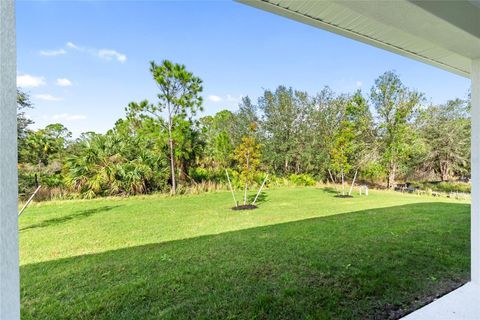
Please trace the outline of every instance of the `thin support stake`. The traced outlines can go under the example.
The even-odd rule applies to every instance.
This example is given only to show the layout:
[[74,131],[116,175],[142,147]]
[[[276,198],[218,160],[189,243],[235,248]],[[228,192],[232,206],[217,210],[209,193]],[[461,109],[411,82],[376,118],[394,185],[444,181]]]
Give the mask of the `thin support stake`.
[[228,170],[225,170],[227,178],[229,185],[234,201],[236,207],[238,207],[238,202],[236,200],[234,192],[232,186],[231,182],[229,177]]
[[33,199],[34,197],[41,187],[40,185],[39,185],[31,196],[22,208],[18,214],[18,216],[20,216],[30,203]]
[[260,193],[268,177],[268,174],[267,174],[257,194],[252,204],[253,205],[255,204]]
[[348,194],[351,195],[353,190],[353,189],[356,179],[358,171],[358,169],[356,169],[355,173],[350,189]]

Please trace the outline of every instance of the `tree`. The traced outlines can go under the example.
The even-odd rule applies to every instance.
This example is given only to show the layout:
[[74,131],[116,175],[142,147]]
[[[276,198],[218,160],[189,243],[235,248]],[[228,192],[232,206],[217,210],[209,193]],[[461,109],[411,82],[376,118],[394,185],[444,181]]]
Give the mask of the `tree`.
[[260,164],[261,153],[260,152],[260,146],[257,142],[254,136],[245,136],[242,138],[242,142],[235,150],[234,154],[234,158],[238,163],[240,171],[240,180],[245,184],[244,193],[244,205],[248,204],[247,203],[247,196],[248,186],[251,185],[257,173],[258,168]]
[[218,112],[213,116],[207,116],[200,119],[200,122],[202,134],[202,138],[205,142],[205,154],[201,161],[201,164],[210,166],[214,169],[225,168],[230,164],[232,151],[234,150],[232,134],[233,130],[233,122],[235,118],[234,114],[231,111],[223,110]]
[[[331,168],[336,172],[340,172],[342,184],[342,195],[345,195],[345,176],[353,169],[355,169],[354,179],[356,178],[358,171],[364,164],[367,149],[367,145],[371,140],[372,117],[367,103],[359,90],[353,96],[346,101],[343,114],[340,121],[337,129],[332,138],[330,157]],[[354,182],[352,180],[352,188]]]
[[17,89],[17,129],[18,139],[23,139],[26,135],[28,130],[28,126],[34,123],[31,119],[26,116],[25,109],[33,108],[29,95],[20,89]]
[[353,151],[353,143],[354,135],[350,126],[349,127],[347,122],[346,124],[342,124],[341,128],[333,138],[333,143],[330,155],[331,161],[332,169],[338,172],[340,172],[342,184],[342,195],[345,195],[345,175],[348,174],[352,167],[350,160],[351,155]]
[[395,184],[395,178],[400,165],[406,160],[412,152],[414,133],[411,127],[411,123],[423,98],[423,95],[404,86],[397,74],[389,70],[375,80],[375,84],[372,88],[370,97],[378,115],[379,125],[379,130],[382,158],[388,176],[387,183],[387,188],[393,188]]
[[250,129],[253,123],[257,128],[259,124],[259,118],[257,110],[257,106],[252,103],[251,99],[247,96],[243,97],[239,105],[239,109],[234,115],[233,124],[232,129],[230,133],[232,140],[232,142],[235,147],[241,144],[244,136],[254,134],[258,139],[258,130],[252,133]]
[[149,118],[133,124],[133,119],[122,119],[116,122],[115,127],[104,135],[98,134],[89,134],[77,142],[76,153],[67,158],[66,162],[65,179],[67,184],[71,189],[86,198],[92,198],[96,196],[115,195],[128,195],[143,194],[155,191],[164,191],[166,185],[165,181],[169,174],[167,164],[163,155],[159,150],[155,140],[148,133],[151,129],[158,134],[158,127],[152,127]]
[[420,133],[428,149],[422,168],[424,170],[432,170],[439,173],[442,181],[448,181],[453,174],[457,173],[464,174],[468,174],[468,169],[470,142],[470,123],[468,113],[468,106],[465,101],[458,99],[446,102],[444,105],[433,105],[427,108],[421,115],[418,120]]
[[42,165],[48,165],[53,160],[61,159],[67,145],[68,140],[71,136],[71,132],[60,123],[47,125],[45,128],[34,131],[28,131],[26,135],[21,149],[20,150],[20,156],[23,161],[33,164]]
[[35,122],[28,117],[27,116],[24,110],[28,109],[33,108],[29,95],[25,92],[20,89],[17,89],[17,135],[18,151],[19,149],[18,156],[18,161],[21,162],[23,161],[22,157],[23,151],[26,147],[25,140],[30,131],[28,127]]
[[295,91],[291,88],[287,88],[283,86],[279,86],[274,92],[265,89],[263,96],[259,100],[259,107],[263,113],[262,129],[265,136],[268,137],[268,144],[266,144],[265,157],[276,173],[288,174],[292,166],[297,173],[300,165],[298,161],[297,155],[303,151],[297,149],[299,141],[300,126],[304,119],[305,109],[301,107],[301,101],[306,99],[306,93]]
[[[195,76],[191,72],[187,71],[185,66],[165,60],[159,65],[152,61],[150,64],[150,71],[155,81],[160,92],[157,96],[159,100],[157,104],[150,104],[146,100],[139,103],[131,103],[129,106],[130,111],[134,113],[147,113],[151,115],[161,123],[165,123],[168,133],[168,138],[170,165],[172,188],[172,194],[176,193],[175,149],[176,147],[176,142],[174,138],[174,126],[176,122],[180,122],[195,115],[198,111],[202,111],[202,98],[200,95],[203,89],[201,79]],[[162,121],[162,114],[166,111],[167,119],[166,123]]]

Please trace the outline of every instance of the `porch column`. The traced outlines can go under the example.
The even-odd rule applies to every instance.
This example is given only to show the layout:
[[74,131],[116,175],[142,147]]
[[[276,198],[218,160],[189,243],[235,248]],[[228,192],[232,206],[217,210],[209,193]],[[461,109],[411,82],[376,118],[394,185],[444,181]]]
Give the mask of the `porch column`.
[[472,60],[471,83],[471,97],[472,101],[471,122],[472,131],[471,134],[471,195],[472,199],[471,208],[471,279],[473,283],[480,285],[480,59]]
[[16,123],[16,48],[15,25],[15,6],[13,0],[0,0],[0,319],[20,319],[19,269],[18,236],[18,218],[17,213],[18,209],[17,198],[17,143],[16,138],[17,134]]

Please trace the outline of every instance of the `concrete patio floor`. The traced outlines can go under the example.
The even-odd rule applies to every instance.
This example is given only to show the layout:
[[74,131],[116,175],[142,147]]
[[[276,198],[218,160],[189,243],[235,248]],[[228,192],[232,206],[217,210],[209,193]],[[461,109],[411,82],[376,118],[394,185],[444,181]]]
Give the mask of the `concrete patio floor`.
[[402,320],[480,320],[480,286],[470,282],[429,304],[406,316]]

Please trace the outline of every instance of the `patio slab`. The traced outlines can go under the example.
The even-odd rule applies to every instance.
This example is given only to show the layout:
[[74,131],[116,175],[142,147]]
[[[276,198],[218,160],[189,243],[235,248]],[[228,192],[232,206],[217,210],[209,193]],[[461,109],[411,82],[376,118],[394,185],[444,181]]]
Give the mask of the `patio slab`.
[[427,305],[402,318],[402,320],[480,320],[480,285],[470,282],[455,290]]

